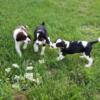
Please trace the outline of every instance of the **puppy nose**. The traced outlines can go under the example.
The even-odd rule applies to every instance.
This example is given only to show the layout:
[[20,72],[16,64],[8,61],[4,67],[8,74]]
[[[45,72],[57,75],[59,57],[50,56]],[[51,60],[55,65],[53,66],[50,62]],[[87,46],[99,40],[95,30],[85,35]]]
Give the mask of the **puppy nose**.
[[39,43],[35,43],[38,45],[39,45]]

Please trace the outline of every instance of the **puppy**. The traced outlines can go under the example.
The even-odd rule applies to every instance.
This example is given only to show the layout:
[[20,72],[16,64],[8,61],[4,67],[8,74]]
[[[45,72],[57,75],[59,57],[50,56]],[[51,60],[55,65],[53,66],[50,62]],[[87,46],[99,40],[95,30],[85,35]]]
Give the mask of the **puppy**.
[[96,39],[98,40],[87,42],[89,41],[66,41],[61,39],[57,39],[56,42],[51,45],[53,49],[54,48],[59,48],[59,57],[57,57],[57,59],[58,61],[63,59],[67,53],[68,54],[82,53],[82,54],[81,58],[85,58],[88,62],[89,63],[84,66],[89,67],[91,66],[93,62],[93,58],[92,58],[90,53],[91,53],[92,48],[93,44],[100,42],[100,38]]
[[44,55],[45,48],[46,44],[50,44],[50,37],[49,39],[47,31],[45,27],[45,23],[43,21],[42,24],[36,27],[35,31],[34,32],[34,42],[33,46],[34,48],[34,52],[38,52],[39,50],[39,46],[42,45],[42,47],[40,55]]
[[23,49],[26,49],[28,44],[31,42],[31,38],[30,37],[27,33],[27,30],[25,26],[20,26],[14,30],[13,33],[13,38],[15,42],[15,47],[16,51],[20,57],[22,57],[21,46],[23,43]]

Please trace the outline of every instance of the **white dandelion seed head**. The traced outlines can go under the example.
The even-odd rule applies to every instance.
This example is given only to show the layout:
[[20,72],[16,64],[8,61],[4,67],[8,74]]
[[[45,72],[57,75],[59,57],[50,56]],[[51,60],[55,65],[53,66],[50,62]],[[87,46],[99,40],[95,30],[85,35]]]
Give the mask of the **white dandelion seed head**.
[[12,67],[17,68],[19,68],[19,65],[17,64],[12,64]]
[[29,70],[33,70],[33,66],[27,66],[26,68],[27,72]]
[[25,73],[24,76],[25,78],[31,81],[33,81],[33,73]]

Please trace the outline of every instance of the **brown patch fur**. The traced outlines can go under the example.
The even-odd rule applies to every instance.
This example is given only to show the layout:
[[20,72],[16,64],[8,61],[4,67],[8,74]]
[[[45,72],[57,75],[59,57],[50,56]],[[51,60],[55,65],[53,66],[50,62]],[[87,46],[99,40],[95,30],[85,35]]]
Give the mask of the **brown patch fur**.
[[28,37],[24,35],[23,32],[19,32],[17,36],[16,41],[22,41],[26,39]]

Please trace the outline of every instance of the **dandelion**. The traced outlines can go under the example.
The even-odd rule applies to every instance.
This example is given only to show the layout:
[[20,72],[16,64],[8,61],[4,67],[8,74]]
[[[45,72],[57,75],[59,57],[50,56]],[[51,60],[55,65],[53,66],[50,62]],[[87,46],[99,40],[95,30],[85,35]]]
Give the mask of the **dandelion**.
[[37,81],[38,80],[34,79],[32,81],[37,83]]
[[12,64],[12,67],[17,68],[19,68],[19,65],[17,64]]
[[33,73],[25,73],[24,76],[25,78],[31,81],[33,81]]
[[44,59],[40,60],[39,61],[40,65],[41,64],[45,63]]
[[33,66],[27,66],[26,68],[27,72],[29,70],[33,70]]
[[8,74],[11,70],[11,68],[6,68],[5,70]]

